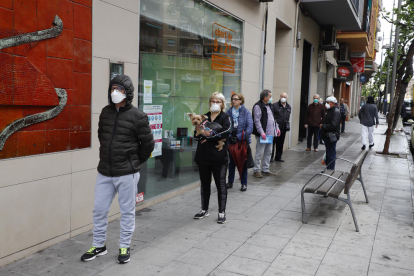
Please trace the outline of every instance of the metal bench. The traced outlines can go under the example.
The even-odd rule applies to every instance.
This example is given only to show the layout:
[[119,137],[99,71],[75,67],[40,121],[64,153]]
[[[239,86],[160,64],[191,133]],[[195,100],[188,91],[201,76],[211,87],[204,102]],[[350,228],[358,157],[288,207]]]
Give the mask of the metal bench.
[[[363,151],[359,156],[355,162],[354,162],[338,157],[334,160],[338,159],[354,164],[349,172],[345,172],[333,170],[328,170],[326,169],[312,177],[303,187],[301,193],[302,219],[303,223],[307,224],[306,210],[304,198],[304,193],[308,193],[319,194],[328,197],[334,198],[344,202],[350,207],[357,233],[359,229],[350,197],[350,190],[355,181],[358,180],[361,182],[367,203],[369,203],[362,177],[362,165],[367,155],[368,151]],[[347,199],[339,197],[343,192],[347,195]]]

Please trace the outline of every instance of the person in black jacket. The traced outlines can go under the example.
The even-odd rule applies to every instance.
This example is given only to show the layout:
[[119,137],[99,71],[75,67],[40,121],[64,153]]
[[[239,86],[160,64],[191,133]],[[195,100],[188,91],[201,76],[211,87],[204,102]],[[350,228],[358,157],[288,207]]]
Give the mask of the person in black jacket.
[[326,99],[325,107],[326,109],[326,114],[324,117],[323,122],[320,126],[322,139],[324,139],[326,151],[326,159],[327,169],[331,170],[335,170],[336,147],[337,141],[340,137],[340,127],[341,115],[337,105],[336,106],[337,101],[334,96],[331,96]]
[[[285,161],[281,159],[283,152],[283,148],[286,134],[287,130],[286,126],[289,122],[291,111],[291,106],[287,102],[288,95],[285,93],[281,93],[279,101],[273,104],[274,118],[279,126],[280,132],[280,136],[276,137],[273,141],[272,155],[270,161],[271,163],[275,155],[274,161],[283,162]],[[275,153],[275,145],[276,147],[276,156]]]
[[93,240],[92,247],[81,257],[81,261],[90,261],[99,256],[107,254],[106,243],[106,234],[108,222],[108,213],[114,197],[118,192],[118,198],[121,215],[121,233],[120,237],[118,263],[123,264],[130,261],[130,241],[135,228],[135,198],[137,194],[137,186],[140,176],[140,164],[146,162],[154,148],[154,141],[147,115],[132,105],[134,87],[130,77],[121,75],[114,78],[110,83],[108,91],[108,105],[104,107],[99,117],[98,136],[100,143],[98,173],[95,186],[95,200],[93,212]]
[[194,216],[194,219],[200,219],[209,216],[208,208],[211,191],[211,176],[213,175],[217,189],[218,201],[219,206],[218,223],[226,223],[226,218],[225,211],[226,207],[227,197],[226,176],[228,164],[228,151],[227,140],[220,152],[216,147],[221,139],[228,139],[232,128],[231,118],[224,112],[225,104],[225,99],[222,93],[216,92],[211,95],[209,101],[210,111],[204,115],[208,116],[208,121],[217,123],[221,125],[221,129],[215,131],[209,130],[204,130],[203,135],[197,136],[195,130],[194,136],[199,142],[196,151],[194,160],[198,166],[201,184],[200,193],[201,191],[201,204],[202,210]]

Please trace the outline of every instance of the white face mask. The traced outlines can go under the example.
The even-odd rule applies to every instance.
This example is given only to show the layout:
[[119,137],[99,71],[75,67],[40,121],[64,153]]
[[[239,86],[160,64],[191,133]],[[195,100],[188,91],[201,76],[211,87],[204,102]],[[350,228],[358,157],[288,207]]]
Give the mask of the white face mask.
[[287,101],[286,98],[282,98],[279,100],[283,103],[285,103]]
[[121,90],[115,89],[111,94],[111,98],[114,103],[117,104],[123,101],[126,97],[127,96],[120,91]]
[[330,109],[331,107],[329,103],[326,103],[325,105],[326,109]]
[[214,113],[219,112],[221,109],[220,105],[215,103],[213,103],[210,108],[210,111]]

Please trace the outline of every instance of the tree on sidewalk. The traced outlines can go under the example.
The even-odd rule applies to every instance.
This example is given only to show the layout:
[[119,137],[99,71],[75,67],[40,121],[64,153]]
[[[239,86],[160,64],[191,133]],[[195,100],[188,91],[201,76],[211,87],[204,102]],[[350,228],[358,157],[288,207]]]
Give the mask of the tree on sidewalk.
[[[397,20],[393,22],[389,15],[391,13],[387,12],[382,16],[389,22],[391,22],[400,27],[400,41],[398,47],[398,53],[391,53],[393,54],[397,54],[397,63],[391,65],[396,67],[396,84],[393,102],[393,104],[390,109],[390,113],[388,119],[388,127],[386,133],[386,139],[382,153],[389,154],[390,139],[393,132],[394,120],[396,114],[396,110],[398,110],[398,116],[401,108],[397,109],[401,92],[406,90],[408,84],[413,74],[413,70],[412,66],[414,53],[414,0],[408,0],[401,5],[401,10],[395,9],[394,11],[397,16]],[[394,87],[390,88],[394,90]]]

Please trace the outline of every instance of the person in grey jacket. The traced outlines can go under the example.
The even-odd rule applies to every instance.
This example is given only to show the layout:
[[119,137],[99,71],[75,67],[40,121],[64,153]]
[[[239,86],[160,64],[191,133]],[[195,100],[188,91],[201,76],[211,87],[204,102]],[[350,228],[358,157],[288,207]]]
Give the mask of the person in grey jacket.
[[341,98],[340,101],[340,105],[341,121],[342,126],[341,129],[341,133],[345,133],[345,122],[347,117],[349,113],[349,108],[347,104],[345,102],[343,98]]
[[132,235],[135,229],[135,200],[137,193],[137,186],[140,176],[140,164],[146,162],[154,148],[154,141],[147,115],[136,107],[132,106],[134,87],[131,79],[124,75],[119,75],[110,82],[108,92],[108,105],[103,108],[99,118],[98,131],[98,138],[100,143],[98,173],[95,186],[95,199],[93,213],[93,240],[92,247],[81,257],[81,261],[92,261],[98,256],[107,255],[106,242],[106,234],[108,222],[108,213],[114,197],[118,192],[118,200],[121,213],[120,225],[121,229],[119,244],[119,250],[118,263],[122,264],[130,262],[130,246]]
[[369,148],[373,148],[374,144],[373,138],[374,124],[377,129],[379,122],[378,115],[378,111],[377,107],[374,102],[374,98],[371,96],[369,96],[365,105],[362,106],[358,114],[359,119],[362,126],[361,131],[362,143],[363,145],[361,149],[364,150],[366,149],[366,143],[367,145],[366,137],[368,133],[369,147]]

